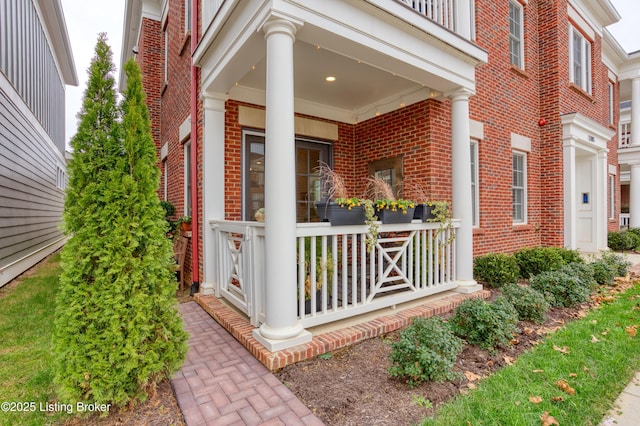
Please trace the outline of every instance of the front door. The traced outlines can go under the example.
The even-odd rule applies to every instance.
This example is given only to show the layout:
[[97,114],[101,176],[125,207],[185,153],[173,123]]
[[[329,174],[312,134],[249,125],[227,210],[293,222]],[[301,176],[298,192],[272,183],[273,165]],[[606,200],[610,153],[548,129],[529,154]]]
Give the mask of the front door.
[[[321,184],[319,175],[316,168],[323,162],[330,164],[330,153],[331,145],[328,143],[296,138],[296,193],[291,195],[296,197],[296,214],[297,222],[316,222],[320,220],[315,210],[315,202],[320,200],[321,192]],[[265,139],[264,134],[246,131],[244,135],[244,193],[243,220],[255,220],[255,215],[258,209],[264,207],[264,149]]]
[[593,252],[597,251],[596,231],[597,230],[596,221],[598,199],[594,180],[596,175],[596,165],[595,156],[587,154],[582,156],[576,156],[576,195],[577,199],[576,210],[576,244],[578,249],[584,252]]

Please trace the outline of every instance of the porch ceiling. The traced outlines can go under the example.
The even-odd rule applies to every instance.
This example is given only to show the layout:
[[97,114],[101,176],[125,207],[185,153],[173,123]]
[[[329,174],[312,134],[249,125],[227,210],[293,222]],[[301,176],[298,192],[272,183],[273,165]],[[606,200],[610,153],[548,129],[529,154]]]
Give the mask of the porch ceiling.
[[[414,82],[362,62],[298,40],[294,45],[294,87],[297,111],[323,116],[335,115],[329,118],[350,122],[368,118],[379,112],[385,112],[428,97],[432,92]],[[266,58],[263,57],[241,78],[230,92],[231,97],[259,103],[264,95],[266,84]],[[325,79],[331,75],[336,80],[330,83]]]

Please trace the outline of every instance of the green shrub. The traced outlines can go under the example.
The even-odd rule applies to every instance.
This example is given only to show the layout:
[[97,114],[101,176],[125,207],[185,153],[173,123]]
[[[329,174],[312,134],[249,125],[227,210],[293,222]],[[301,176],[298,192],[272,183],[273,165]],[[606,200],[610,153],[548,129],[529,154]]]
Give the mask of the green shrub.
[[518,313],[512,305],[503,296],[499,296],[494,302],[487,302],[481,299],[468,299],[459,305],[452,320],[455,333],[464,338],[470,343],[492,351],[498,346],[509,344],[513,334],[517,332]]
[[574,262],[564,266],[558,270],[561,272],[563,272],[570,276],[577,277],[580,281],[582,285],[592,290],[597,284],[594,278],[594,270],[592,264],[582,263],[576,263]]
[[625,276],[631,263],[625,260],[623,257],[611,252],[603,252],[600,258],[592,262],[591,266],[594,272],[594,279],[598,284],[607,285],[612,284],[616,276]]
[[635,232],[627,231],[613,231],[608,233],[608,246],[611,250],[618,251],[625,251],[634,249],[640,245],[640,237]]
[[516,283],[519,275],[519,268],[516,259],[511,255],[496,253],[477,257],[474,261],[474,277],[478,280],[485,282],[490,287],[498,288],[510,283]]
[[433,317],[428,319],[422,318],[416,318],[411,325],[401,332],[399,342],[393,343],[390,358],[392,364],[388,370],[389,376],[407,378],[408,384],[412,387],[421,382],[429,380],[437,381],[454,379],[456,375],[452,371],[457,355],[463,348],[462,340],[454,335],[450,325],[437,318]]
[[632,264],[629,260],[628,262],[624,257],[611,252],[603,252],[601,255],[601,259],[607,263],[615,268],[616,272],[616,276],[625,276],[629,269]]
[[520,277],[527,279],[533,276],[540,274],[541,272],[557,270],[566,263],[563,257],[557,249],[552,247],[538,247],[534,248],[525,248],[518,251],[514,254],[518,264],[520,272]]
[[550,249],[557,252],[561,256],[563,260],[564,264],[579,263],[585,263],[578,250],[574,250],[563,247],[551,247]]
[[528,286],[521,286],[514,284],[510,284],[503,287],[502,292],[508,302],[512,304],[517,311],[519,320],[527,320],[539,323],[544,322],[546,312],[550,309],[550,305],[545,299],[543,294],[536,290]]
[[571,276],[564,272],[556,271],[547,271],[535,276],[530,279],[530,286],[534,289],[542,293],[547,301],[553,306],[560,307],[570,307],[585,302],[589,299],[590,291],[589,287],[585,286],[581,280],[575,276]]

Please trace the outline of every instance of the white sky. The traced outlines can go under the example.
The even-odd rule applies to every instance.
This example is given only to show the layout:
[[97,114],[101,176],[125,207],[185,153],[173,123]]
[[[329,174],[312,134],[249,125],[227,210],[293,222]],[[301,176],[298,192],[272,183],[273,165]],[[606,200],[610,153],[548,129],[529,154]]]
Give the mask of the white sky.
[[[66,137],[68,142],[75,133],[77,126],[77,114],[81,109],[83,95],[87,81],[87,70],[93,55],[98,33],[105,31],[108,35],[108,40],[113,52],[113,59],[117,69],[115,77],[118,82],[117,78],[120,68],[120,61],[124,11],[125,0],[61,0],[65,17],[79,81],[78,87],[67,86],[66,95]],[[640,23],[640,0],[611,0],[614,6],[622,17],[620,21],[608,28],[626,52],[640,51],[640,32],[636,26]]]

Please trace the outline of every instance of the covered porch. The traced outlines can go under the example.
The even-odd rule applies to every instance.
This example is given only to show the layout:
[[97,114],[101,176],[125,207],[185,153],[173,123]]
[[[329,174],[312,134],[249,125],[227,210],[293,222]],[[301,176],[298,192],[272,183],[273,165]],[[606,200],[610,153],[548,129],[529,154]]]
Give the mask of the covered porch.
[[[193,60],[201,67],[201,95],[203,110],[202,164],[203,174],[202,205],[203,295],[215,295],[246,316],[252,327],[250,335],[268,351],[275,352],[313,341],[309,328],[383,310],[446,291],[473,293],[480,289],[473,279],[473,269],[469,97],[474,94],[474,67],[488,58],[472,41],[471,10],[469,1],[440,2],[454,5],[450,23],[423,14],[424,2],[385,0],[351,2],[337,1],[270,1],[247,3],[224,1],[213,17]],[[360,192],[371,162],[391,157],[405,158],[399,173],[425,185],[433,193],[452,202],[453,226],[440,233],[439,224],[415,221],[404,225],[381,225],[379,242],[370,252],[365,245],[367,226],[331,226],[326,223],[300,223],[300,174],[296,140],[304,136],[329,146],[328,162],[345,175],[354,194]],[[263,155],[263,180],[264,224],[252,221],[248,158],[257,152]],[[246,135],[264,134],[263,148],[252,152]],[[308,190],[302,200],[311,205],[314,198]]]

